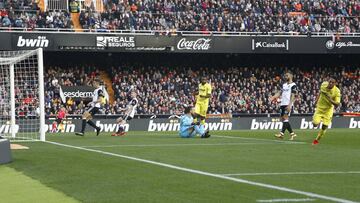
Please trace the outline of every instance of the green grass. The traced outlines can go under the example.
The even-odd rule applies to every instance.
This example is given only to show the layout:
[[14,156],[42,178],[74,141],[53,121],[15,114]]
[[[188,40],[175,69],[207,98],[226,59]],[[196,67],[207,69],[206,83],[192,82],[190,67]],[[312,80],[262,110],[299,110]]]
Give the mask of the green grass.
[[[46,140],[55,142],[144,159],[215,174],[239,174],[231,177],[293,189],[333,197],[355,201],[360,201],[360,133],[359,129],[351,130],[330,129],[318,146],[311,146],[311,142],[317,131],[297,131],[298,136],[294,144],[286,139],[282,142],[278,142],[273,138],[274,131],[247,131],[213,132],[214,136],[209,139],[183,139],[178,137],[175,132],[168,133],[140,132],[130,132],[126,137],[112,137],[108,134],[103,134],[97,138],[94,134],[88,134],[84,137],[78,137],[71,134],[50,134]],[[32,143],[21,143],[31,148],[27,150],[19,150],[13,151],[14,162],[7,165],[0,166],[0,181],[13,176],[1,172],[5,168],[12,168],[31,179],[39,182],[46,188],[50,188],[57,193],[61,193],[71,201],[76,200],[82,202],[254,202],[258,200],[281,199],[296,199],[311,198],[304,195],[281,191],[183,171],[99,153],[64,147],[46,143],[36,142]],[[30,183],[26,182],[0,188],[0,196],[2,201],[7,202],[13,200],[15,190],[22,191],[27,188],[32,187]],[[255,175],[252,173],[318,172],[347,172],[356,170],[358,173],[316,174],[299,174]],[[49,194],[49,200],[45,201],[36,193],[23,192],[23,197],[37,202],[56,202],[57,198]],[[313,198],[317,202],[329,202],[328,200]],[[229,136],[237,138],[220,137],[218,136]]]

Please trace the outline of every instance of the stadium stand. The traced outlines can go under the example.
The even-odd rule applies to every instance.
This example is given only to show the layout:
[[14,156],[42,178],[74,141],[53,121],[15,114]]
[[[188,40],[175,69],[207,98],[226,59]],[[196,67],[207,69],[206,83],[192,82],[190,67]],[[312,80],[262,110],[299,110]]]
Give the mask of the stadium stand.
[[[210,31],[243,32],[259,32],[264,33],[273,32],[306,34],[315,32],[327,32],[350,33],[359,32],[360,26],[359,20],[360,10],[360,2],[353,0],[306,1],[302,0],[282,0],[278,1],[262,0],[206,1],[194,0],[175,1],[171,0],[166,1],[128,0],[106,0],[96,1],[100,6],[95,6],[91,4],[86,4],[79,15],[75,15],[76,29],[80,29],[100,31],[121,30],[155,30],[170,33],[178,31],[197,31],[206,33]],[[72,28],[69,12],[60,11],[41,12],[38,5],[32,1],[21,0],[23,1],[6,1],[0,2],[0,27],[52,28]]]
[[73,28],[71,19],[69,13],[65,11],[57,11],[43,12],[35,1],[20,0],[22,1],[3,1],[0,5],[0,27],[11,28],[25,28],[29,31],[38,28],[46,28],[55,29],[59,28],[64,29],[69,29]]
[[[119,66],[110,70],[113,76],[112,78],[115,100],[114,102],[106,105],[104,114],[120,114],[119,108],[125,107],[127,100],[127,92],[130,86],[134,86],[138,93],[139,105],[137,114],[175,114],[182,109],[181,104],[193,105],[194,99],[192,94],[197,87],[198,77],[205,71],[210,78],[213,88],[213,92],[208,113],[214,114],[227,113],[278,113],[278,102],[269,101],[269,95],[280,88],[281,73],[286,69],[296,73],[294,79],[299,88],[294,105],[294,113],[314,113],[315,102],[318,89],[322,81],[326,80],[326,73],[330,72],[334,73],[339,82],[343,97],[341,106],[336,112],[360,112],[360,75],[359,68],[350,68],[339,67],[335,68],[319,67],[303,70],[296,67],[287,68],[281,67],[268,67],[264,68],[240,67],[217,69],[208,68],[168,67],[161,66],[153,67]],[[55,114],[61,102],[58,96],[59,85],[87,85],[95,78],[100,78],[100,69],[92,66],[80,67],[73,67],[48,67],[46,73],[46,105],[48,115]],[[65,103],[70,114],[82,114],[84,103],[77,104],[71,100]]]

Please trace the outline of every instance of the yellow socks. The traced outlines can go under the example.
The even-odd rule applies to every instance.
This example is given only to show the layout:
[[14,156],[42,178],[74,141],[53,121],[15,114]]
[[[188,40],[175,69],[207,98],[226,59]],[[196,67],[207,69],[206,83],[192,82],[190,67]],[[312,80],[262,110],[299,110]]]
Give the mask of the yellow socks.
[[325,135],[326,131],[326,128],[325,130],[321,129],[319,132],[317,137],[316,140],[320,140],[323,135]]

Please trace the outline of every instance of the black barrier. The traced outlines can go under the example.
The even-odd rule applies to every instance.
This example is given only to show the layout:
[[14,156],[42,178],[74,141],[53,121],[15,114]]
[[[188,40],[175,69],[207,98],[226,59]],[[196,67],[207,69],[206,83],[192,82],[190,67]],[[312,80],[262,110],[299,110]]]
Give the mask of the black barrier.
[[354,37],[344,36],[340,38],[334,38],[330,36],[315,36],[311,37],[305,36],[238,36],[231,35],[217,36],[206,35],[202,36],[171,36],[118,34],[108,33],[71,33],[67,32],[63,33],[37,32],[0,32],[0,50],[12,50],[33,49],[41,47],[46,51],[78,51],[121,52],[163,52],[186,53],[280,53],[307,54],[312,53],[320,54],[335,53],[340,54],[353,53],[360,53],[360,37]]
[[[253,117],[247,117],[245,118],[236,118],[228,119],[214,118],[208,119],[205,128],[211,131],[247,130],[267,130],[282,129],[282,122],[277,118]],[[137,131],[160,132],[159,131],[179,131],[179,121],[177,118],[167,119],[138,119],[134,118],[125,127],[126,130]],[[360,129],[360,117],[334,117],[332,123],[328,128],[337,128]],[[295,117],[291,118],[291,123],[294,129],[314,129],[311,116],[304,116],[302,117]],[[95,124],[100,127],[102,132],[116,132],[119,126],[115,123],[115,119],[94,119]],[[80,131],[81,127],[81,119],[68,119],[64,121],[63,129],[59,132],[73,132]],[[53,120],[46,119],[46,131],[51,131]],[[9,133],[4,131],[11,129],[1,126],[0,127],[0,133]],[[91,126],[87,126],[86,131],[95,131]],[[18,128],[21,133],[22,126]]]
[[[208,119],[205,128],[211,131],[247,130],[274,130],[282,128],[282,123],[278,118],[262,117],[243,117],[238,118],[230,118],[226,119],[218,118],[212,118]],[[179,131],[179,119],[175,118],[167,119],[164,118],[158,119],[133,118],[125,127],[126,131],[130,130],[133,131],[146,131],[150,132],[169,131]],[[360,117],[334,117],[332,123],[328,128],[337,128],[360,129]],[[311,116],[304,116],[300,117],[292,117],[290,121],[294,129],[314,129]],[[114,119],[99,119],[95,118],[94,121],[96,125],[100,127],[102,132],[114,132],[119,128]],[[59,132],[75,132],[80,131],[82,119],[68,119],[70,118],[64,120]],[[33,120],[27,119],[15,126],[16,133],[21,132],[34,132]],[[0,127],[0,134],[10,133],[11,127],[7,124],[2,124]],[[54,119],[46,119],[46,132],[51,132]],[[86,132],[95,131],[92,127],[88,126],[87,125]]]

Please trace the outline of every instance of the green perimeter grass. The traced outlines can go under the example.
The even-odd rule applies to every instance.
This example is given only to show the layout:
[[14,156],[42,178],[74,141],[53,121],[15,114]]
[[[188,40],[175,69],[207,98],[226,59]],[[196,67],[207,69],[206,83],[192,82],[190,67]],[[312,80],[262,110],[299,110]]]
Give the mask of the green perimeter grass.
[[[311,142],[316,135],[316,130],[297,131],[298,136],[295,143],[283,142],[275,142],[273,135],[276,131],[232,131],[212,132],[213,135],[237,137],[240,138],[227,138],[214,136],[209,139],[180,139],[175,132],[130,132],[126,137],[112,137],[105,133],[98,137],[88,133],[85,137],[78,137],[71,134],[49,134],[46,140],[77,146],[145,159],[192,169],[219,174],[293,172],[360,171],[360,130],[330,129],[319,146],[311,146]],[[217,178],[204,176],[102,154],[57,146],[49,143],[22,143],[31,149],[13,151],[14,162],[8,165],[0,167],[10,167],[40,182],[44,185],[82,202],[254,202],[260,199],[299,198],[307,198],[306,196],[234,182]],[[360,201],[360,174],[324,174],[320,175],[289,175],[231,176],[238,178],[309,192],[356,201]],[[11,200],[12,196],[5,191],[1,198],[5,200]],[[329,202],[317,198],[315,202]],[[7,188],[11,191],[17,188]]]

